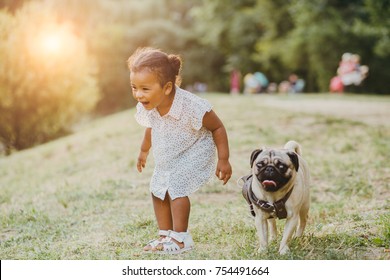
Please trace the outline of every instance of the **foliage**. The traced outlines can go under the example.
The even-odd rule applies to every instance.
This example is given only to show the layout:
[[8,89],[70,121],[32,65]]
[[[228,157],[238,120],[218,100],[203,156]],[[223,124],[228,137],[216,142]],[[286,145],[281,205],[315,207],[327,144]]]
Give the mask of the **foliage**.
[[297,72],[305,77],[309,90],[316,91],[327,91],[329,86],[329,82],[332,77],[336,75],[336,69],[342,53],[348,48],[355,48],[356,40],[349,27],[352,21],[351,12],[358,4],[332,4],[331,2],[323,0],[317,0],[315,1],[292,1],[289,9],[289,13],[292,19],[294,27],[287,34],[284,39],[285,43],[280,54],[284,65],[292,72]]
[[[137,47],[147,45],[182,54],[187,65],[184,69],[184,85],[189,85],[197,81],[207,82],[213,89],[228,90],[228,72],[237,67],[243,73],[258,71],[264,72],[271,81],[279,82],[287,78],[293,71],[306,80],[306,91],[327,91],[330,78],[335,75],[339,60],[344,52],[360,53],[363,64],[370,66],[370,74],[364,85],[363,90],[380,93],[389,93],[386,84],[390,74],[383,70],[390,61],[389,18],[390,0],[329,1],[325,0],[294,0],[290,1],[276,0],[195,1],[167,0],[158,1],[150,0],[141,1],[133,0],[85,0],[47,1],[43,3],[61,12],[62,17],[74,22],[81,36],[85,38],[89,51],[96,59],[98,67],[98,82],[103,95],[98,105],[98,112],[107,113],[133,105],[129,100],[128,74],[125,61]],[[0,6],[7,7],[13,10],[29,0],[9,1],[0,1]]]
[[290,73],[296,73],[306,81],[306,92],[328,91],[330,78],[335,75],[338,64],[342,54],[346,52],[359,53],[362,59],[362,63],[370,66],[370,72],[362,90],[380,93],[388,93],[386,82],[390,77],[385,65],[390,63],[389,48],[389,21],[388,17],[390,1],[386,0],[335,1],[321,0],[295,0],[289,1],[275,0],[231,1],[228,6],[226,1],[216,0],[212,1],[203,1],[202,5],[196,8],[194,29],[200,31],[199,37],[208,45],[221,50],[225,58],[225,62],[221,66],[231,70],[232,65],[245,73],[252,71],[260,71],[265,73],[271,81],[279,82],[287,78]]
[[[260,39],[258,43],[258,55],[259,61],[279,61],[286,76],[290,72],[296,72],[306,80],[308,91],[328,91],[329,81],[335,74],[341,55],[345,52],[359,53],[362,58],[362,63],[370,65],[370,77],[365,82],[372,85],[371,78],[382,74],[383,68],[375,67],[375,57],[371,53],[371,44],[375,44],[376,38],[365,36],[356,32],[356,22],[368,16],[363,1],[331,1],[318,0],[314,1],[293,1],[285,5],[287,16],[276,18],[276,22],[291,19],[291,26],[284,32],[278,33],[279,37],[268,40]],[[267,14],[275,15],[277,6],[275,4],[272,9],[265,10]],[[264,45],[269,47],[272,55],[271,60],[264,50]],[[275,24],[275,18],[271,19],[271,24]],[[262,5],[261,10],[266,7],[271,5]],[[381,91],[377,86],[376,92]],[[377,78],[376,83],[381,83]],[[388,90],[382,87],[382,91]]]
[[390,78],[390,72],[386,70],[390,62],[390,20],[389,16],[390,12],[390,0],[364,0],[364,16],[357,17],[352,28],[353,31],[360,45],[359,52],[365,60],[365,64],[369,65],[370,69],[369,77],[365,85],[361,90],[366,91],[380,93],[390,93],[386,85]]
[[[238,69],[243,72],[247,72],[256,70],[255,64],[252,58],[256,41],[261,31],[259,18],[254,7],[255,1],[250,0],[242,1],[230,1],[228,5],[226,1],[217,0],[215,1],[202,1],[202,5],[193,8],[191,14],[194,18],[193,28],[199,39],[203,45],[213,50],[217,50],[218,53],[223,56],[215,70],[221,78],[230,76],[228,73],[234,69]],[[225,86],[221,89],[227,91],[229,83],[227,79],[223,81]]]
[[[87,112],[94,107],[98,97],[98,91],[93,73],[94,67],[91,59],[88,55],[83,41],[75,35],[70,24],[58,21],[50,8],[32,3],[17,11],[15,16],[11,15],[4,11],[0,11],[0,34],[1,40],[0,55],[0,139],[8,153],[13,149],[23,149],[38,143],[41,143],[62,135],[68,131],[75,120],[79,119],[81,114]],[[58,41],[59,33],[63,42]]]
[[[85,0],[81,2],[77,0],[68,0],[66,1],[54,1],[50,2],[57,11],[74,21],[82,34],[86,39],[89,52],[96,58],[98,69],[97,75],[99,86],[102,92],[102,97],[98,104],[96,111],[101,114],[107,114],[133,106],[135,103],[130,94],[129,78],[126,61],[133,51],[142,46],[150,46],[162,49],[167,52],[181,53],[187,63],[187,56],[190,57],[196,50],[197,43],[193,39],[191,34],[188,30],[186,19],[192,1],[168,0],[159,1],[149,0],[142,1],[134,0],[119,0],[115,1],[107,0]],[[191,84],[196,76],[186,67],[184,71],[184,81]]]
[[361,34],[374,36],[378,38],[374,47],[374,53],[381,57],[385,57],[390,55],[390,20],[389,16],[390,12],[390,1],[387,0],[383,1],[369,0],[365,0],[366,12],[368,16],[364,18],[357,19],[357,23],[355,27],[356,34]]
[[13,12],[21,7],[22,7],[25,2],[30,1],[28,0],[0,0],[0,9],[5,8],[10,11]]

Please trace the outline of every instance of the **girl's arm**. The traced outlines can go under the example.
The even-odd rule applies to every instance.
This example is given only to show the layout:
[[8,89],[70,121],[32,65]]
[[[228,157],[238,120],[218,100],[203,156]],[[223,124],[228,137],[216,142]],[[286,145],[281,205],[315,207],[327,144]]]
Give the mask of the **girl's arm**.
[[139,172],[142,172],[142,169],[145,168],[146,164],[146,160],[149,153],[149,151],[151,147],[151,128],[146,128],[145,130],[144,137],[142,142],[140,151],[137,162],[137,168]]
[[212,132],[213,138],[217,148],[218,158],[217,166],[215,175],[226,184],[230,178],[232,174],[232,170],[231,166],[229,162],[229,150],[227,134],[226,130],[223,124],[213,110],[206,113],[203,118],[203,126],[207,129]]

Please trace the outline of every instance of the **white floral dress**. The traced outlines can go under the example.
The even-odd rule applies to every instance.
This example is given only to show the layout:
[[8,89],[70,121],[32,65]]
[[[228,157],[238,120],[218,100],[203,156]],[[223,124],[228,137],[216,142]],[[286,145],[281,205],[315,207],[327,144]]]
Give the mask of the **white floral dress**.
[[203,117],[205,113],[211,111],[212,107],[208,101],[178,87],[176,87],[176,93],[170,111],[165,115],[161,117],[156,108],[151,110],[146,110],[141,103],[137,103],[137,112],[135,116],[138,123],[144,126],[152,128],[152,148],[155,161],[155,169],[150,184],[150,191],[157,197],[163,200],[167,192],[172,199],[187,196],[194,192],[209,181],[215,171],[216,153],[216,147],[212,137],[212,133],[202,126]]

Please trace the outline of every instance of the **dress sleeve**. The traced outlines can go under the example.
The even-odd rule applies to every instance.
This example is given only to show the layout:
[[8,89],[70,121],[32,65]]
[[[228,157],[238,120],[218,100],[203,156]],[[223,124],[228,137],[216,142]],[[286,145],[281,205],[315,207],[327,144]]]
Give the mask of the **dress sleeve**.
[[193,109],[192,120],[192,127],[196,130],[200,130],[202,127],[203,118],[206,112],[210,112],[212,110],[212,106],[207,100],[203,99],[199,99],[194,105],[192,109]]
[[137,111],[135,115],[135,118],[138,123],[143,126],[147,127],[151,127],[148,111],[141,105],[143,104],[138,103],[136,107]]

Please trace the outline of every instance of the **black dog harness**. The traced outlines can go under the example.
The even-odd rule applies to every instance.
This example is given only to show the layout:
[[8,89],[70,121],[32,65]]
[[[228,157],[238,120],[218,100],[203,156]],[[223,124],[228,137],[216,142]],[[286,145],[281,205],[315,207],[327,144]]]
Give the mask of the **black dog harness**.
[[283,198],[273,203],[258,199],[253,192],[252,187],[252,179],[253,181],[252,175],[248,175],[241,178],[244,182],[242,189],[242,193],[249,205],[252,216],[256,216],[253,206],[255,206],[268,213],[270,213],[272,219],[276,216],[276,217],[280,219],[285,219],[287,216],[287,211],[285,207],[286,202],[290,196],[293,190],[293,186],[290,190]]

